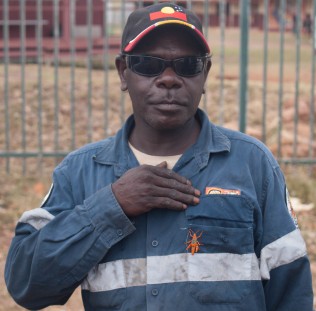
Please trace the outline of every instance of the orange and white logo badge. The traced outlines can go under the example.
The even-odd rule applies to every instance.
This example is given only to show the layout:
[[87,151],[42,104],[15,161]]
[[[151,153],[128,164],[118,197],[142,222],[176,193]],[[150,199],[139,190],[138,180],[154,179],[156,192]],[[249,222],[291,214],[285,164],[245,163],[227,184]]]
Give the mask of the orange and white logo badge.
[[241,191],[240,190],[232,189],[225,189],[217,187],[206,187],[205,190],[205,194],[208,195],[220,194],[231,195],[240,195],[241,193]]

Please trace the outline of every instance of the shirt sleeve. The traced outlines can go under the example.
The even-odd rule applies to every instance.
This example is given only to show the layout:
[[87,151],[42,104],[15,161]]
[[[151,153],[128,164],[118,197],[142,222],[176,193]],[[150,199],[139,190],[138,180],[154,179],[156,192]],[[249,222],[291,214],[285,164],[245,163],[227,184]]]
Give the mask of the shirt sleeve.
[[266,311],[313,311],[313,294],[311,276],[310,263],[307,254],[306,246],[289,203],[285,181],[279,167],[275,167],[266,189],[263,206],[262,227],[263,232],[260,255],[260,267],[261,277],[263,281],[266,301]]
[[81,283],[90,270],[103,258],[111,247],[133,232],[135,228],[122,210],[113,193],[110,184],[101,189],[78,205],[73,202],[71,185],[63,166],[55,170],[53,178],[53,186],[49,195],[42,207],[24,213],[18,223],[16,229],[15,236],[12,241],[6,262],[5,273],[5,279],[8,290],[17,303],[28,309],[39,309],[54,304],[64,304],[73,292]]

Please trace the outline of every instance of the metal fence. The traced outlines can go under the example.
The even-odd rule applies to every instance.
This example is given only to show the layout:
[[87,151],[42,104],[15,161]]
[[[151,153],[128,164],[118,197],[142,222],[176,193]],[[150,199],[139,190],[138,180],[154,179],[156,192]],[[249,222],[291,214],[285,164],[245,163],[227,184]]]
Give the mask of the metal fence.
[[[1,0],[0,11],[1,46],[0,51],[1,100],[0,115],[0,171],[42,172],[45,168],[49,170],[69,152],[82,145],[114,134],[131,112],[129,97],[120,91],[120,85],[114,66],[115,55],[119,50],[120,35],[128,14],[137,6],[147,5],[149,1],[71,0]],[[207,112],[214,123],[237,129],[255,136],[267,144],[281,163],[308,165],[311,169],[316,163],[315,123],[315,26],[316,0],[305,1],[303,6],[302,0],[258,1],[242,0],[238,1],[220,0],[205,1],[172,1],[197,11],[202,20],[205,33],[212,49],[213,66],[210,73],[201,107]]]

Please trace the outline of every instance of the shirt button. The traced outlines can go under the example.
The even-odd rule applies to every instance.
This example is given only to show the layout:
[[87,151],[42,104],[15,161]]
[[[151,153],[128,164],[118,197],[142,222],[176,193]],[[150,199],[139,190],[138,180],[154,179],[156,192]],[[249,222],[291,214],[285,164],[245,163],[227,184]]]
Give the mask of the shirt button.
[[152,246],[155,247],[157,247],[159,243],[157,240],[153,240],[152,242]]
[[117,235],[120,236],[124,235],[123,234],[123,231],[120,229],[117,230]]
[[152,293],[153,296],[157,296],[159,292],[158,289],[152,289],[151,293]]
[[224,235],[221,235],[220,237],[223,242],[227,244],[229,242],[228,238]]

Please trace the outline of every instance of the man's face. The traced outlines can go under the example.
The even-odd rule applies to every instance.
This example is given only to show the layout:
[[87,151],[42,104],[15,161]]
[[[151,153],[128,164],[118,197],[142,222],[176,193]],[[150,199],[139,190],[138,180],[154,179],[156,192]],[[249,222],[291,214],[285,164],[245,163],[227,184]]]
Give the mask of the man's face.
[[[149,127],[158,131],[165,130],[173,130],[178,129],[186,125],[188,121],[193,119],[199,104],[202,93],[209,68],[209,65],[205,65],[205,69],[197,75],[192,77],[184,77],[176,74],[172,68],[168,67],[160,74],[153,77],[143,76],[136,73],[125,66],[123,60],[120,65],[117,63],[122,84],[122,89],[127,89],[130,95],[132,102],[136,126]],[[168,27],[164,27],[156,30],[152,35],[149,35],[138,44],[131,54],[136,55],[144,55],[158,57],[168,60],[172,60],[187,56],[201,56],[201,49],[195,40],[189,35],[183,35],[180,29],[176,29]]]

